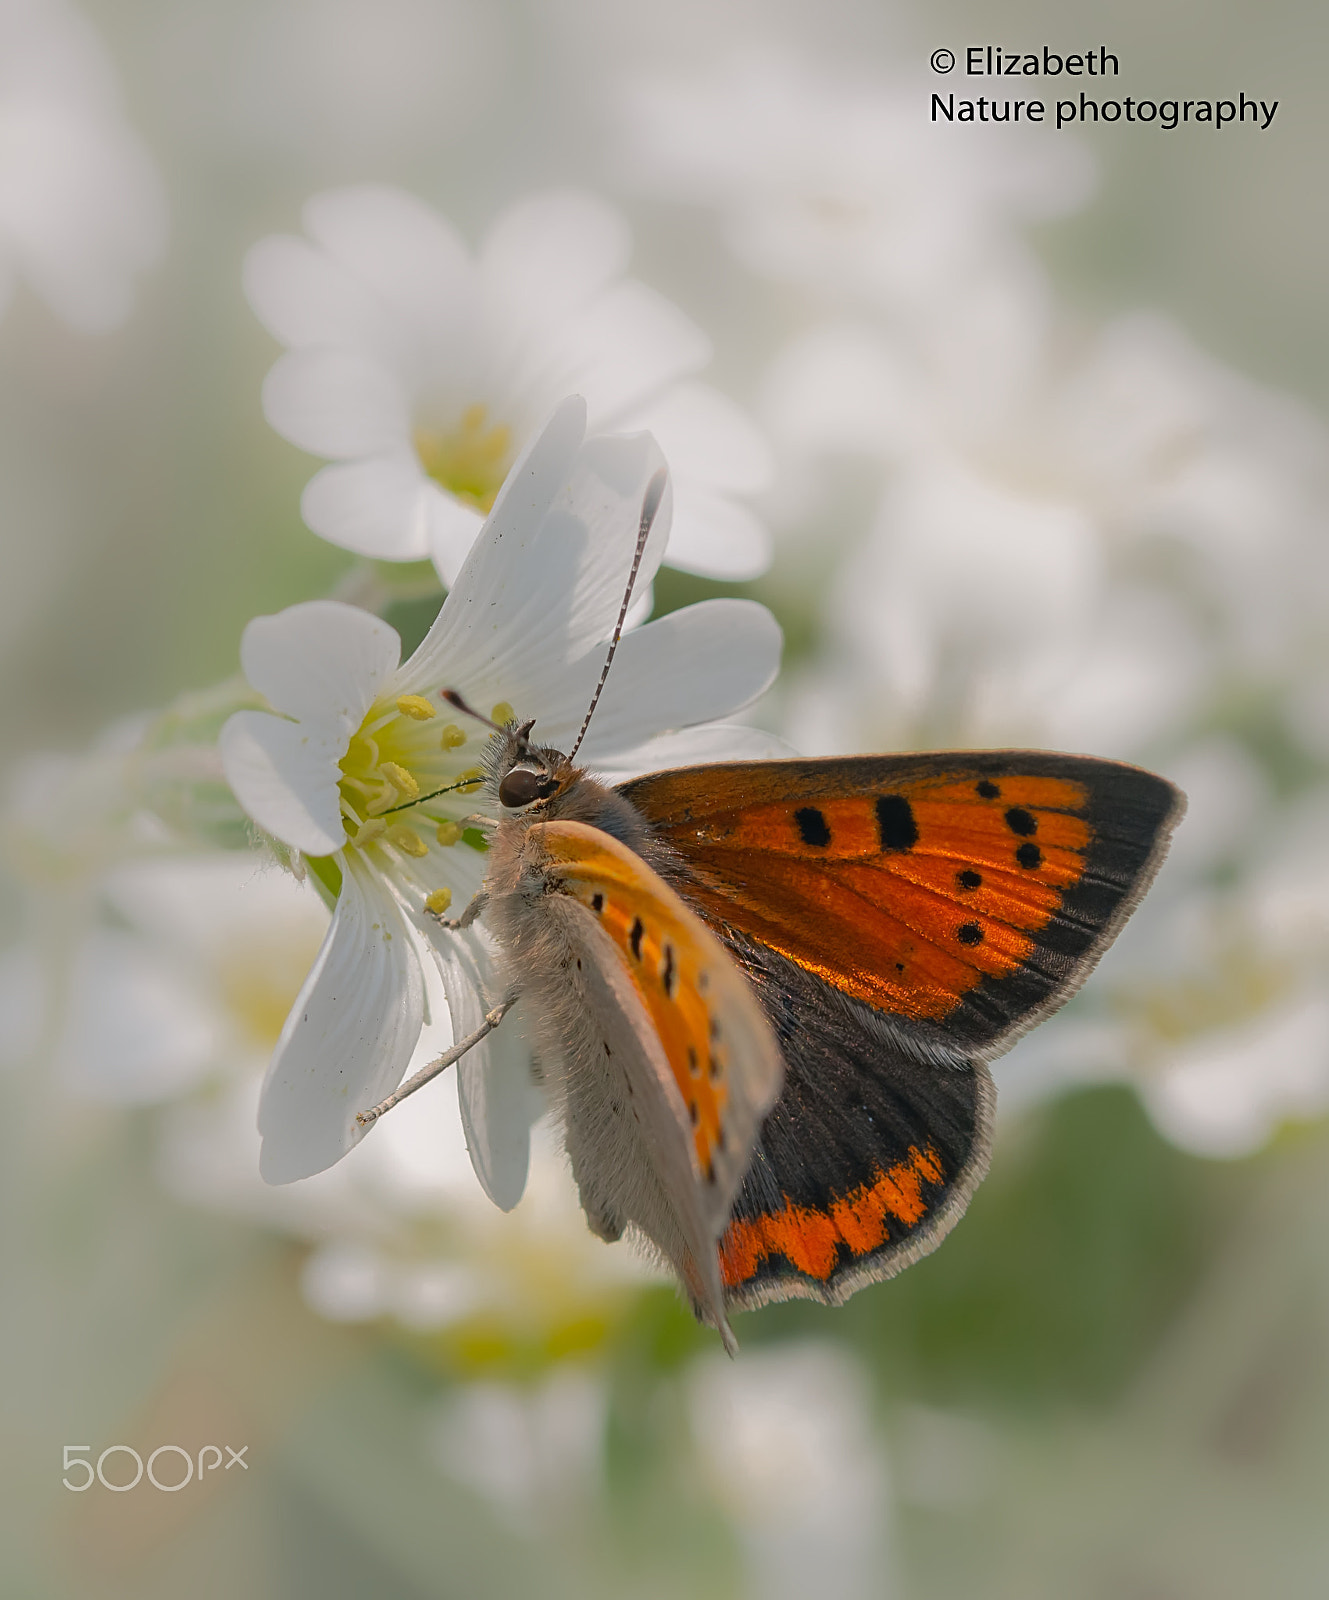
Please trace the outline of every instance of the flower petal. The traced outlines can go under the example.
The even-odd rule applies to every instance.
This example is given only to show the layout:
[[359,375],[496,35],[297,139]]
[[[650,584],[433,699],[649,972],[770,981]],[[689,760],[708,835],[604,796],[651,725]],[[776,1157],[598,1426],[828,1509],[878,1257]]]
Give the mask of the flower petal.
[[338,796],[339,762],[350,739],[328,734],[321,738],[311,734],[306,725],[256,711],[240,711],[226,721],[218,740],[225,777],[242,808],[261,828],[292,847],[313,856],[329,855],[346,843]]
[[411,425],[406,396],[400,380],[381,363],[344,349],[321,348],[288,352],[272,366],[262,386],[263,413],[272,427],[290,442],[311,453],[335,459],[382,455],[409,449]]
[[655,437],[675,473],[697,478],[701,483],[736,493],[755,493],[768,487],[774,475],[774,462],[770,444],[752,419],[730,399],[712,387],[699,382],[679,382],[631,419],[631,426],[648,429]]
[[[637,747],[655,735],[729,715],[767,689],[778,670],[783,635],[770,612],[754,601],[718,598],[681,609],[624,636],[582,750],[588,764],[612,760],[617,751]],[[555,690],[532,687],[529,711],[522,703],[522,715],[537,715],[541,737],[556,742],[575,736],[602,666],[602,658],[593,652],[561,676]]]
[[368,185],[327,191],[310,199],[302,211],[306,229],[336,260],[369,285],[385,305],[416,332],[425,349],[446,348],[453,340],[468,344],[476,313],[474,266],[464,242],[447,221],[430,207],[401,189]]
[[[427,638],[403,671],[403,688],[418,691],[450,680],[464,685],[472,696],[519,700],[537,689],[544,695],[574,661],[610,637],[631,566],[645,488],[664,462],[649,435],[580,441],[580,402],[571,399],[560,406],[508,481]],[[668,485],[636,581],[640,592],[652,581],[668,536],[672,499]]]
[[701,369],[713,354],[707,336],[673,304],[643,284],[629,278],[615,285],[561,329],[562,360],[557,369],[562,389],[586,393],[590,407],[589,427],[596,431],[621,426],[625,412],[642,405],[676,379]]
[[409,561],[425,559],[430,555],[429,532],[432,521],[431,508],[437,497],[412,450],[325,467],[310,480],[301,496],[301,514],[309,529],[335,545],[375,559]]
[[329,934],[286,1024],[263,1089],[257,1126],[263,1139],[259,1170],[267,1182],[281,1185],[323,1170],[338,1161],[362,1136],[354,1117],[375,1104],[399,1084],[420,1034],[424,1015],[424,989],[415,940],[396,902],[379,880],[350,851],[343,859],[343,886]]
[[426,486],[426,497],[429,551],[431,559],[445,589],[450,590],[456,585],[459,574],[484,525],[483,515],[430,482]]
[[493,284],[494,299],[504,299],[509,320],[514,308],[523,321],[560,323],[571,313],[588,302],[609,282],[624,271],[631,251],[631,236],[622,216],[592,194],[566,188],[532,195],[507,208],[489,228],[478,255],[484,280]]
[[249,250],[242,265],[245,295],[262,324],[282,343],[295,349],[323,346],[348,346],[362,350],[382,349],[392,342],[391,321],[369,288],[323,250],[305,239],[280,234],[262,239]]
[[771,566],[772,542],[768,529],[749,508],[722,495],[707,491],[706,486],[684,476],[679,480],[675,516],[667,557],[672,567],[724,581],[745,581],[763,574]]
[[702,726],[660,735],[630,750],[616,750],[610,758],[596,764],[596,775],[607,782],[620,783],[649,772],[670,768],[719,762],[783,759],[796,756],[798,752],[784,740],[763,729],[742,724],[710,723]]
[[[529,1129],[546,1108],[532,1077],[530,1047],[522,1030],[519,1005],[506,1015],[497,1029],[458,1061],[458,1094],[468,1150],[478,1179],[488,1196],[503,1210],[512,1210],[524,1192],[529,1163]],[[468,932],[432,946],[449,999],[454,1039],[460,1039],[479,1027],[488,1008],[501,997],[496,993],[487,993],[482,974],[493,973],[493,959],[479,934]]]
[[334,601],[318,600],[296,604],[277,614],[256,618],[247,625],[241,643],[241,665],[250,684],[281,712],[307,723],[326,719],[351,734],[395,670],[400,658],[400,637],[391,626],[366,611]]

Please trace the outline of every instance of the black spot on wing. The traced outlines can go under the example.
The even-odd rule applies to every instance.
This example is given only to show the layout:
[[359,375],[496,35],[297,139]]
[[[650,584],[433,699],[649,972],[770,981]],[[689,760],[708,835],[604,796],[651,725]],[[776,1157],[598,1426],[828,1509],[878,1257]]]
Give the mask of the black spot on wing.
[[1037,820],[1029,811],[1022,807],[1010,807],[1005,814],[1005,821],[1011,831],[1022,837],[1031,835],[1037,831]]
[[957,874],[957,881],[960,887],[967,890],[973,890],[982,886],[982,875],[973,869],[966,869]]
[[989,799],[999,798],[1001,793],[999,786],[987,779],[978,782],[975,786],[976,791],[982,798]]
[[661,974],[661,980],[666,997],[672,999],[676,985],[677,977],[674,952],[672,944],[666,943],[664,949],[664,959]]
[[596,891],[591,898],[591,907],[596,914],[601,914],[604,904],[604,896],[602,892]]
[[804,807],[794,811],[794,819],[803,842],[809,846],[824,847],[831,842],[831,833],[822,812],[815,807]]
[[979,924],[970,922],[962,925],[957,930],[957,938],[961,944],[968,946],[975,946],[983,940],[983,932]]
[[634,959],[641,960],[641,946],[644,933],[644,925],[641,918],[637,916],[634,920],[629,937],[629,943]]
[[875,807],[878,831],[882,850],[890,851],[902,851],[911,849],[918,839],[918,830],[912,807],[905,796],[898,794],[878,796]]
[[1027,841],[1018,847],[1015,853],[1015,859],[1021,867],[1032,870],[1041,865],[1042,861],[1042,852],[1036,844]]

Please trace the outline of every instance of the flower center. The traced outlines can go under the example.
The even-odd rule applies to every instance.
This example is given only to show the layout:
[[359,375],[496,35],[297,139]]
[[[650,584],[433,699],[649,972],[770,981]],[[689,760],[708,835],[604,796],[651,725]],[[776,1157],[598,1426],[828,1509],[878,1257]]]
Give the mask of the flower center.
[[[452,888],[438,882],[436,848],[463,844],[483,853],[489,846],[483,830],[465,820],[474,811],[476,794],[484,787],[484,774],[464,728],[441,717],[435,703],[420,695],[406,694],[373,705],[340,763],[339,799],[350,848],[370,853],[379,865],[418,895],[424,910],[441,914],[451,904]],[[503,726],[514,719],[511,706],[503,701],[493,707],[493,720]]]
[[477,403],[466,408],[457,427],[453,429],[416,429],[414,440],[419,457],[427,474],[456,497],[485,513],[489,512],[511,464],[511,429],[505,424],[488,425],[488,412],[485,404]]

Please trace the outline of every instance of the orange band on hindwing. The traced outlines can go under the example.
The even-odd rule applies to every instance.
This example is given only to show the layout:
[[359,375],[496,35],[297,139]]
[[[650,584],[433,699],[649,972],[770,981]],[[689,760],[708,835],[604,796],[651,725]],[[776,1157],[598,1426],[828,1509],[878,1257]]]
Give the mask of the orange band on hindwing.
[[797,1271],[825,1283],[841,1264],[845,1249],[853,1256],[867,1256],[891,1239],[888,1218],[902,1224],[901,1233],[917,1226],[929,1209],[922,1185],[940,1186],[944,1177],[940,1157],[930,1142],[923,1150],[912,1145],[905,1160],[879,1172],[875,1180],[828,1204],[824,1211],[787,1201],[780,1211],[732,1221],[721,1242],[721,1269],[727,1287],[748,1283],[768,1257],[781,1256]]

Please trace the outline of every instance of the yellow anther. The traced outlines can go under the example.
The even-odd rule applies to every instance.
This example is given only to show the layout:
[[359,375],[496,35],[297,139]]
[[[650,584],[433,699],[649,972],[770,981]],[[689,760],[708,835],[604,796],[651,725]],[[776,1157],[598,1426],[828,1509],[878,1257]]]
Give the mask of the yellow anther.
[[430,893],[425,900],[424,907],[427,912],[436,915],[440,915],[450,907],[453,898],[451,888],[443,887]]
[[458,785],[462,792],[469,792],[484,783],[484,774],[482,769],[478,767],[472,767],[461,773],[458,779]]
[[361,825],[351,842],[355,847],[362,848],[382,836],[387,830],[387,824],[379,818],[372,818]]
[[466,735],[462,728],[454,723],[448,723],[442,730],[440,744],[442,749],[458,748],[466,742]]
[[411,857],[422,858],[428,854],[428,845],[415,830],[405,824],[397,823],[388,828],[386,834],[387,841]]
[[403,799],[412,801],[418,799],[420,794],[419,784],[411,773],[396,762],[384,761],[380,767],[381,773],[397,790]]
[[500,701],[493,706],[491,713],[492,720],[501,726],[505,726],[515,721],[515,710],[508,701]]
[[429,700],[419,695],[407,694],[398,697],[396,704],[399,712],[416,720],[423,721],[433,719],[436,710]]
[[459,824],[453,821],[443,821],[438,825],[436,836],[438,844],[445,847],[453,846],[461,839],[463,830]]

